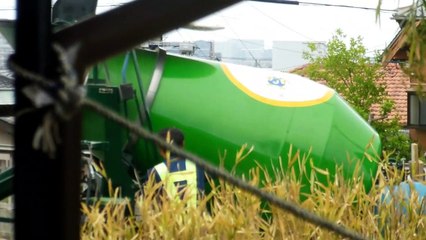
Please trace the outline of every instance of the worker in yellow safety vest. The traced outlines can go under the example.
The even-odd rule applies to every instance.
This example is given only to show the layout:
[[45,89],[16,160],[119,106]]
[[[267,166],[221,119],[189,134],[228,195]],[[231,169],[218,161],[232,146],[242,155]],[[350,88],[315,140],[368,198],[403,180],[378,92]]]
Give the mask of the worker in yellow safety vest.
[[[196,206],[197,199],[204,194],[205,177],[204,172],[202,169],[192,162],[177,155],[159,146],[159,152],[163,160],[163,161],[152,168],[148,170],[148,176],[155,176],[155,181],[162,183],[161,191],[168,195],[169,199],[186,199],[188,205]],[[170,143],[182,147],[184,146],[184,135],[178,128],[167,128],[160,130],[158,135]],[[190,194],[187,197],[186,194]]]

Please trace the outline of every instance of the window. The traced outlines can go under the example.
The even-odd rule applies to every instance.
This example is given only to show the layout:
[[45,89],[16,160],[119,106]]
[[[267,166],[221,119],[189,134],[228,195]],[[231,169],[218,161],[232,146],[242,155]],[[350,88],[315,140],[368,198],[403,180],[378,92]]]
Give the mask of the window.
[[419,97],[416,92],[408,92],[408,126],[411,127],[422,128],[426,128],[426,96],[422,97]]

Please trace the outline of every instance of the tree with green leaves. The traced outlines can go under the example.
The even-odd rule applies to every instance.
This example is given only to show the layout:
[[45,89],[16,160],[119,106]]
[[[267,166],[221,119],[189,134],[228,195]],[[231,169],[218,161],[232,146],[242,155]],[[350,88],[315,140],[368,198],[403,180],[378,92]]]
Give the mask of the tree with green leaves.
[[[324,80],[328,86],[335,89],[358,113],[374,127],[381,137],[384,152],[391,153],[396,158],[409,157],[409,141],[408,137],[400,133],[401,128],[397,116],[391,119],[387,117],[394,107],[394,102],[390,100],[386,91],[385,87],[377,81],[383,77],[383,73],[381,64],[373,60],[366,55],[366,49],[363,45],[361,37],[347,39],[345,34],[341,30],[337,30],[330,40],[326,45],[325,49],[317,44],[309,44],[309,50],[304,53],[304,58],[310,62],[303,71],[309,77],[316,80]],[[371,111],[374,104],[380,106],[380,116],[372,116]]]

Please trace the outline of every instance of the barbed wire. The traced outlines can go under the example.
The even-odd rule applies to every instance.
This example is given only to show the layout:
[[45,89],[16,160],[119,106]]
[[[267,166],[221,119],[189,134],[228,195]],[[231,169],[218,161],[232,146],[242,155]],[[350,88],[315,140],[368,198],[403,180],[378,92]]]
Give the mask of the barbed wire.
[[[279,198],[275,195],[265,191],[233,175],[227,171],[212,164],[208,161],[196,155],[169,143],[159,136],[124,118],[119,114],[96,102],[83,96],[79,87],[72,84],[66,84],[73,87],[66,87],[62,84],[62,89],[58,89],[58,82],[34,73],[22,67],[14,61],[12,56],[8,61],[9,68],[17,74],[32,82],[40,87],[58,102],[66,105],[71,104],[66,101],[73,101],[73,107],[85,107],[113,121],[132,132],[139,137],[152,141],[156,144],[176,154],[193,162],[201,167],[209,174],[217,177],[242,190],[252,194],[262,200],[266,201],[282,210],[284,210],[295,216],[315,225],[333,232],[347,238],[360,240],[367,239],[359,233],[344,226],[328,220],[300,207],[295,203]],[[60,48],[54,47],[61,61],[66,74],[72,73],[71,65],[68,60],[66,51]],[[70,78],[66,75],[61,77],[63,81],[69,80],[75,82],[75,75]],[[68,97],[63,97],[65,94],[54,94],[53,90],[60,91],[64,91]]]

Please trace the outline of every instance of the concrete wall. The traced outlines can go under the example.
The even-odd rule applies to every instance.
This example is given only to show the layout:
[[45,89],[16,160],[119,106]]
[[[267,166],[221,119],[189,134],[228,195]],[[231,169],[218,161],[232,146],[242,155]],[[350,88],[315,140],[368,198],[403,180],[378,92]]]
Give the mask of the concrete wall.
[[[13,201],[12,197],[11,197],[1,200],[0,201],[0,217],[7,218],[13,218]],[[12,239],[13,239],[13,225],[12,223],[8,223],[0,222],[0,240],[7,239],[7,240]],[[7,168],[11,166],[12,162],[11,157],[12,159],[11,153],[0,153],[0,172],[5,168]]]

